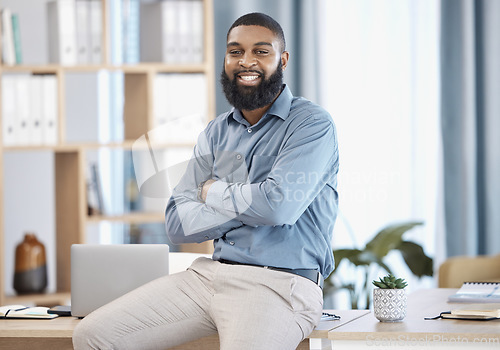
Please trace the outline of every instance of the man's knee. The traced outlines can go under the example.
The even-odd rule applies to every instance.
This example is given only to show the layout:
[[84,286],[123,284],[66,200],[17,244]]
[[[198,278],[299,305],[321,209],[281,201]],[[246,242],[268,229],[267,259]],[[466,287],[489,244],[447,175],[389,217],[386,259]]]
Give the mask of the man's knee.
[[98,346],[97,342],[99,331],[96,326],[94,322],[91,322],[87,319],[82,319],[75,328],[72,336],[73,346],[75,350],[99,349],[103,347]]

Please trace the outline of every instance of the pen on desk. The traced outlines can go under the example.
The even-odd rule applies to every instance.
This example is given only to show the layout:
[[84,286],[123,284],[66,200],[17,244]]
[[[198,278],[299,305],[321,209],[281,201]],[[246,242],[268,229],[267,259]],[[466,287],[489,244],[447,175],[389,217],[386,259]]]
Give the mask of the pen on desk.
[[12,311],[17,312],[15,311],[20,311],[30,308],[28,307],[23,307],[21,308],[15,309],[11,309],[7,310],[7,311],[4,316],[4,317],[8,317],[6,316]]
[[340,315],[339,317],[338,315],[325,312],[323,312],[322,315],[322,317],[326,319],[327,318],[329,318],[329,320],[338,320],[340,319]]

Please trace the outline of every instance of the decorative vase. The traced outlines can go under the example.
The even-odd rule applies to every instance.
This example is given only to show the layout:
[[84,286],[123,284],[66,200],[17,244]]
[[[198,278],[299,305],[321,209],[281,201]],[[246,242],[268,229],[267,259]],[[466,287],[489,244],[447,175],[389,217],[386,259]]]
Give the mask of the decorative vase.
[[396,322],[401,321],[406,317],[407,301],[406,289],[387,289],[375,288],[373,291],[373,298],[374,314],[377,319],[382,322]]
[[47,286],[47,272],[45,248],[43,244],[37,240],[36,236],[32,233],[26,233],[22,242],[17,245],[15,255],[14,288],[18,294],[40,293],[44,291]]

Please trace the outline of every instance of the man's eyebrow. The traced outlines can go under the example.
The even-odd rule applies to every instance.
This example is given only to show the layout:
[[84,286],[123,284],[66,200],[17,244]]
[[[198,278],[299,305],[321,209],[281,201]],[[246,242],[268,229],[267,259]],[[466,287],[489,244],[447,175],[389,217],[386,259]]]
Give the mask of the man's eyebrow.
[[258,42],[253,45],[255,46],[272,46],[272,44],[268,42]]
[[[255,46],[272,46],[272,44],[268,42],[258,42],[253,45]],[[237,42],[228,42],[227,45],[227,47],[240,46],[241,44]]]

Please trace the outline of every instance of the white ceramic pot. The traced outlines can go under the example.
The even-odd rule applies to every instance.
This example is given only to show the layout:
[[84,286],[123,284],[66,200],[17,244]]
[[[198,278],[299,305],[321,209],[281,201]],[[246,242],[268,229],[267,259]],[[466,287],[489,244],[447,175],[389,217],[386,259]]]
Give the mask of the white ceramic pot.
[[374,314],[377,319],[382,322],[396,322],[401,321],[406,317],[407,301],[406,289],[385,289],[375,288],[373,291],[373,298]]

